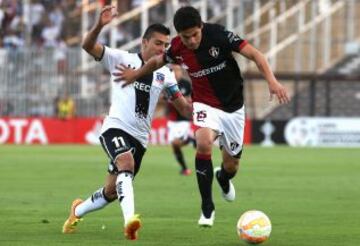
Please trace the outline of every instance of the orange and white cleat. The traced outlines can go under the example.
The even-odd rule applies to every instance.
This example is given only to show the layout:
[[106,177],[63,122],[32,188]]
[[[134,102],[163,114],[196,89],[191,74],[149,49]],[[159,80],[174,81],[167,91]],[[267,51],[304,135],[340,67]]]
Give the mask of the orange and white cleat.
[[81,218],[76,216],[75,213],[75,208],[84,201],[80,200],[82,199],[75,199],[72,203],[69,217],[68,218],[65,222],[63,226],[62,231],[64,234],[68,234],[73,233],[76,231],[76,227],[79,222],[79,221],[83,220]]
[[180,173],[180,174],[184,176],[188,176],[192,174],[190,173],[192,173],[190,169],[183,169],[185,170],[181,170]]
[[137,240],[138,236],[138,231],[141,227],[141,222],[139,213],[132,216],[132,217],[127,223],[124,229],[124,235],[126,239],[131,240]]

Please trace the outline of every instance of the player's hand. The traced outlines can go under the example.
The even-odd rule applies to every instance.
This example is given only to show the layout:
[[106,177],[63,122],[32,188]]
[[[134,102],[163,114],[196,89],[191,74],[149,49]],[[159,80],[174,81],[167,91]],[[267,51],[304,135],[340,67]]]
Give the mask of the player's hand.
[[108,6],[104,6],[101,11],[100,16],[98,21],[99,25],[103,26],[111,22],[113,18],[117,16],[118,14],[118,13],[115,6],[114,6],[106,5]]
[[136,70],[130,67],[126,67],[125,65],[121,64],[119,65],[115,65],[117,66],[115,67],[118,72],[111,73],[113,74],[111,75],[115,76],[114,82],[118,82],[122,81],[123,82],[122,87],[125,87],[130,84],[135,82],[136,78]]
[[290,103],[290,99],[287,91],[285,87],[277,81],[274,82],[270,83],[269,83],[270,101],[272,101],[274,95],[276,96],[280,104]]

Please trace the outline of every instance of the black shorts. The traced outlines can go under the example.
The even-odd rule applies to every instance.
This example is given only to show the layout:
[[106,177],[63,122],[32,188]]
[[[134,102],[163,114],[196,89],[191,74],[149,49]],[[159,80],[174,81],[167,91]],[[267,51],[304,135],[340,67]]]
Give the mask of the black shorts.
[[134,177],[140,168],[142,159],[144,154],[146,150],[141,143],[129,134],[124,131],[120,129],[115,128],[111,128],[101,134],[99,138],[102,146],[107,155],[109,156],[110,160],[108,172],[112,174],[117,174],[118,170],[115,164],[116,159],[119,155],[129,151],[132,153],[134,160]]

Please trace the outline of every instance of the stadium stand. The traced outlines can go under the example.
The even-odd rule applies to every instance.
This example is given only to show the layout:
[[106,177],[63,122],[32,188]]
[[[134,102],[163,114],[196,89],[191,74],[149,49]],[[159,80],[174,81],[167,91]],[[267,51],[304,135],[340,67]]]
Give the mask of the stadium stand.
[[354,75],[360,76],[360,54],[355,54],[353,55],[349,55],[345,57],[332,69],[328,73],[345,75],[346,76],[356,76]]

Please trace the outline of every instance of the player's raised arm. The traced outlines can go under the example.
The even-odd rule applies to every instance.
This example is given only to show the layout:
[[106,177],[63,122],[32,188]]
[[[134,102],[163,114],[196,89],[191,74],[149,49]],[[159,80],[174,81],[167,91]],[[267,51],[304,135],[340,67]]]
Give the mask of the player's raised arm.
[[255,62],[259,70],[267,81],[268,83],[270,95],[270,99],[271,101],[274,94],[278,99],[279,103],[288,103],[290,100],[286,89],[283,85],[278,82],[273,73],[271,69],[269,64],[263,54],[255,48],[249,44],[248,44],[241,48],[240,53],[241,54],[247,58]]
[[96,42],[98,36],[102,29],[106,24],[110,23],[112,19],[116,16],[117,16],[116,7],[107,5],[102,8],[99,18],[95,24],[92,28],[86,35],[83,42],[82,47],[82,48],[90,54],[96,59],[97,59],[101,58],[104,49],[102,44]]
[[158,69],[166,64],[164,60],[163,55],[160,55],[153,57],[146,62],[145,65],[140,68],[135,70],[131,68],[129,68],[122,64],[118,64],[115,68],[119,71],[114,73],[112,75],[116,77],[113,81],[118,82],[123,81],[122,87],[124,87],[134,82],[139,78],[152,72]]

